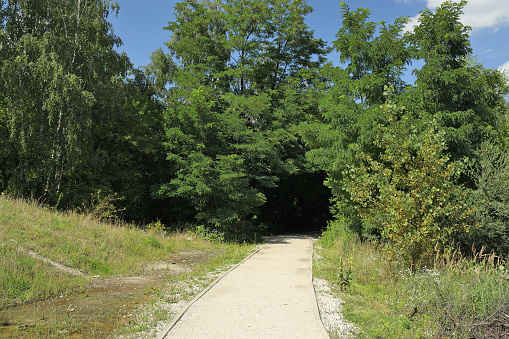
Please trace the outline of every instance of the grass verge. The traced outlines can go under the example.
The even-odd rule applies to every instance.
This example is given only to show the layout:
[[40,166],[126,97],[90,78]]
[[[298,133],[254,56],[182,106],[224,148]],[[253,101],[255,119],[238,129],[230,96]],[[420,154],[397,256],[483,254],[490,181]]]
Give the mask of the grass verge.
[[509,333],[509,273],[496,256],[475,252],[472,258],[465,258],[458,254],[447,254],[437,253],[435,260],[429,267],[414,271],[407,270],[402,263],[387,260],[373,242],[361,242],[357,237],[347,234],[332,234],[326,232],[319,241],[321,258],[315,264],[315,275],[328,280],[344,301],[343,314],[348,320],[360,328],[359,338],[475,338],[500,337]]
[[[166,234],[159,226],[143,231],[131,225],[101,222],[89,214],[63,213],[21,200],[0,196],[0,321],[1,333],[13,333],[11,337],[30,337],[59,338],[71,336],[87,338],[103,338],[119,326],[124,326],[129,314],[161,297],[161,289],[181,284],[204,280],[207,273],[239,261],[254,249],[256,245],[242,245],[205,239],[196,232]],[[10,314],[18,312],[12,306],[46,300],[66,301],[69,305],[84,304],[90,288],[100,280],[117,281],[117,277],[139,277],[148,276],[152,282],[144,287],[145,292],[103,310],[92,320],[67,307],[61,320],[50,309],[34,324],[25,325],[13,324]],[[174,261],[184,270],[180,273],[155,273],[148,268],[151,264],[164,263],[171,265]],[[187,295],[171,293],[165,298],[186,299]],[[166,313],[157,317],[166,317]],[[154,273],[159,277],[154,280]]]

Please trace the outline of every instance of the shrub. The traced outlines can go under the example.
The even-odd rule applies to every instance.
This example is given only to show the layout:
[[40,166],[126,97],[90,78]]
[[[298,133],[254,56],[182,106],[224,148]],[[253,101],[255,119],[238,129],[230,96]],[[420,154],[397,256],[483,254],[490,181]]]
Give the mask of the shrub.
[[462,244],[464,248],[470,249],[472,245],[478,249],[485,247],[485,251],[489,253],[494,252],[508,259],[509,257],[509,155],[497,146],[489,143],[483,143],[478,153],[479,157],[476,166],[470,170],[477,188],[472,193],[472,203],[476,210],[475,217],[475,222],[478,226],[471,234],[457,234],[456,237]]
[[446,148],[443,134],[437,130],[435,121],[424,122],[422,133],[411,117],[404,115],[398,120],[398,108],[389,101],[382,106],[387,117],[388,125],[378,127],[378,137],[374,144],[382,150],[378,160],[362,151],[357,152],[359,164],[350,166],[344,173],[343,184],[353,201],[358,204],[358,213],[368,224],[379,229],[383,238],[387,241],[386,251],[394,257],[400,257],[411,267],[416,267],[425,259],[430,258],[436,247],[442,248],[446,246],[452,232],[468,231],[469,227],[465,221],[474,212],[465,203],[467,191],[455,182],[462,169],[461,162],[449,162],[449,157],[443,154]]

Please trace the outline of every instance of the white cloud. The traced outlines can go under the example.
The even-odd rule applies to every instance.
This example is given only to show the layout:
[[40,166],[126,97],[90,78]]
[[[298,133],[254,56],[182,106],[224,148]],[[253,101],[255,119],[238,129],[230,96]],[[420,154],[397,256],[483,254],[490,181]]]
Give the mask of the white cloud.
[[498,67],[498,70],[505,73],[506,76],[509,80],[509,61],[506,62],[502,65]]
[[403,29],[403,33],[410,32],[408,31],[413,31],[414,26],[418,25],[419,24],[418,19],[420,18],[420,14],[417,15],[413,17],[410,17],[408,22],[404,25]]
[[[496,30],[502,26],[509,24],[509,0],[470,0],[467,5],[463,8],[464,13],[461,18],[462,23],[465,25],[471,26],[474,30],[490,28]],[[433,10],[441,5],[445,0],[425,0],[427,4],[427,7]],[[418,23],[417,20],[418,16],[412,18],[412,21],[405,28],[405,30],[410,30]],[[460,0],[452,0],[456,2]]]

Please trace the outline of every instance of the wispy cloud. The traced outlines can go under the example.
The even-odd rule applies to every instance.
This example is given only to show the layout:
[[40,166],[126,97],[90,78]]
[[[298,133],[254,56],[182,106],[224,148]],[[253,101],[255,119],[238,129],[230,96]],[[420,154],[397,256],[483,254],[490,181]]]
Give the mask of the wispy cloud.
[[[461,18],[463,24],[470,26],[475,30],[482,29],[488,29],[490,28],[496,31],[502,26],[509,25],[509,0],[470,0],[464,9],[464,13]],[[425,0],[428,8],[432,9],[432,10],[440,6],[445,0]],[[406,30],[412,30],[414,25],[416,25],[418,16],[412,18],[412,22],[406,25]],[[460,0],[452,0],[458,2]]]

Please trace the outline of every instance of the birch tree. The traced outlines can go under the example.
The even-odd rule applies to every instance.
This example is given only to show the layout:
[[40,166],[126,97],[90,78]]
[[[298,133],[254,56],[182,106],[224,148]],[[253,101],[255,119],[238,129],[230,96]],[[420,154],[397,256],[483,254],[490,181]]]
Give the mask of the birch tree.
[[115,50],[122,42],[113,32],[111,24],[107,20],[109,15],[117,13],[118,5],[114,2],[99,0],[88,1],[40,0],[35,1],[21,0],[10,0],[2,3],[1,12],[1,73],[3,98],[6,112],[4,122],[8,131],[14,158],[14,166],[7,176],[9,192],[43,197],[49,202],[55,202],[60,194],[62,180],[65,175],[73,173],[77,166],[86,159],[94,124],[100,121],[100,114],[111,105],[118,86],[129,67],[127,56],[118,54]]

